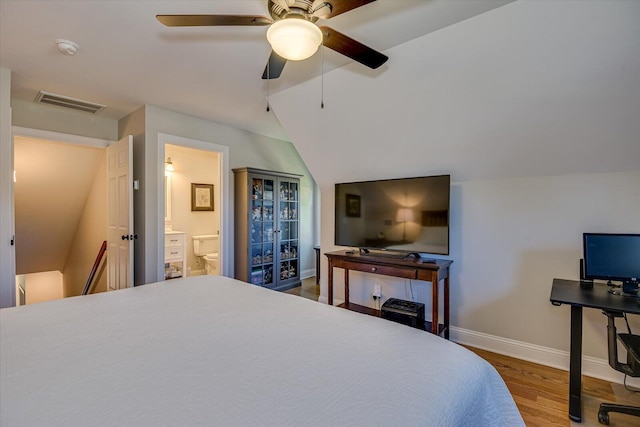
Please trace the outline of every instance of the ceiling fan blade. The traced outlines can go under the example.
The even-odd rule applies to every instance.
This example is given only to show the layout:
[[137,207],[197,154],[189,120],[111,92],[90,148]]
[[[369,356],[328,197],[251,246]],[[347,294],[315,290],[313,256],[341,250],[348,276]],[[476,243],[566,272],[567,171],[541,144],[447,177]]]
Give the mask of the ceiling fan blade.
[[[327,19],[341,14],[375,1],[376,0],[315,0],[311,9],[315,13],[317,11],[320,13],[318,17],[322,19]],[[325,5],[329,5],[328,11]]]
[[323,34],[323,45],[348,57],[370,68],[375,69],[379,67],[388,60],[387,56],[349,37],[329,27],[324,26],[319,27]]
[[286,59],[280,56],[273,51],[272,51],[262,76],[262,79],[275,79],[279,77],[287,61]]
[[243,15],[156,15],[157,20],[163,24],[170,27],[181,26],[261,26],[270,25],[273,21],[269,18],[263,16]]

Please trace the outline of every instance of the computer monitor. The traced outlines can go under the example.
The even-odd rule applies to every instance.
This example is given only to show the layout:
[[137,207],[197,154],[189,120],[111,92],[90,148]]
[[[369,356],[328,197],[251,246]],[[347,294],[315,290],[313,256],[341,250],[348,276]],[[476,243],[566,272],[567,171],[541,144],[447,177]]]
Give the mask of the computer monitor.
[[612,281],[622,281],[623,293],[638,294],[638,281],[640,277],[640,234],[589,233],[583,233],[584,274],[586,279],[594,279]]

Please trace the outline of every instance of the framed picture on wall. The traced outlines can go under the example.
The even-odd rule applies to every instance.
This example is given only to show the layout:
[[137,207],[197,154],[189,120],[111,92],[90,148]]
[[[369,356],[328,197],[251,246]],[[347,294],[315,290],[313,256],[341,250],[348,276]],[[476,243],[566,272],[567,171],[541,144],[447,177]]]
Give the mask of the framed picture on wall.
[[191,211],[214,211],[214,205],[213,184],[205,184],[191,183]]
[[359,195],[346,194],[346,217],[361,217],[361,199]]

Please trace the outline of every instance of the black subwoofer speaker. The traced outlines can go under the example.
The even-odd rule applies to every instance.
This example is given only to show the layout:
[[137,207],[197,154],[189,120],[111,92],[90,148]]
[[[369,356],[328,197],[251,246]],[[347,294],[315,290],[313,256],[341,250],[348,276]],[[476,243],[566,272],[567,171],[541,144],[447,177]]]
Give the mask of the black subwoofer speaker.
[[423,330],[425,329],[425,305],[421,303],[397,299],[395,298],[390,298],[381,306],[381,317],[389,320]]

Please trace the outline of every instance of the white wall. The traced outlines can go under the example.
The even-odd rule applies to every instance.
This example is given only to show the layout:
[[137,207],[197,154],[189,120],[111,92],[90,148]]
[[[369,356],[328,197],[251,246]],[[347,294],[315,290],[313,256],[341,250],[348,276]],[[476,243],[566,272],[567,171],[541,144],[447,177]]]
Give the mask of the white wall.
[[16,305],[15,268],[15,247],[11,243],[14,231],[13,214],[13,154],[11,130],[11,107],[10,103],[11,81],[11,71],[5,68],[0,67],[0,308]]
[[[640,171],[612,173],[571,175],[468,182],[454,185],[452,208],[456,225],[453,229],[454,251],[453,258],[461,264],[454,277],[461,291],[451,301],[460,310],[453,318],[454,323],[464,328],[518,340],[553,348],[569,350],[569,307],[556,308],[549,303],[552,279],[557,278],[579,279],[579,260],[582,256],[582,232],[607,232],[640,233]],[[584,354],[606,359],[606,321],[598,310],[586,310],[584,330]]]
[[25,283],[24,281],[25,290],[26,304],[31,304],[55,300],[63,298],[63,274],[59,271],[50,271],[46,272],[34,273],[24,275]]
[[103,118],[99,115],[94,115],[83,112],[75,111],[59,107],[37,104],[33,102],[29,102],[17,100],[12,100],[13,116],[13,125],[31,129],[40,129],[49,131],[88,137],[113,141],[117,139],[117,120]]
[[[95,172],[93,183],[86,202],[64,265],[63,273],[64,297],[81,295],[87,280],[102,244],[107,238],[107,185],[106,154],[103,153],[102,159]],[[106,291],[106,270],[93,288],[93,293]]]
[[[63,271],[77,229],[89,196],[96,171],[104,160],[104,146],[82,145],[65,140],[63,135],[52,133],[50,139],[36,138],[25,136],[21,133],[29,130],[14,129],[14,166],[18,178],[14,186],[15,206],[14,210],[16,243],[16,273],[21,274],[45,271]],[[88,143],[97,141],[86,137]],[[43,207],[46,207],[46,215],[43,215]]]

